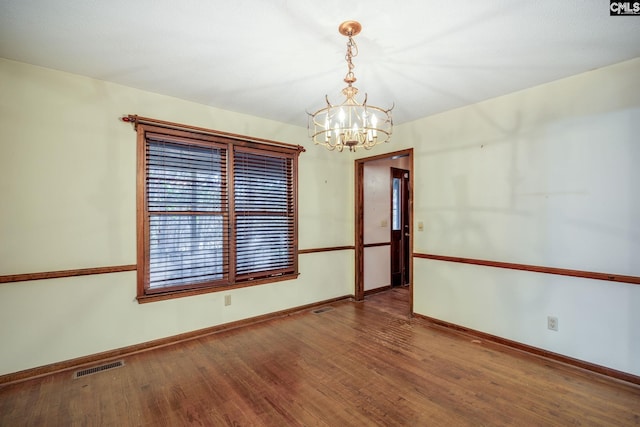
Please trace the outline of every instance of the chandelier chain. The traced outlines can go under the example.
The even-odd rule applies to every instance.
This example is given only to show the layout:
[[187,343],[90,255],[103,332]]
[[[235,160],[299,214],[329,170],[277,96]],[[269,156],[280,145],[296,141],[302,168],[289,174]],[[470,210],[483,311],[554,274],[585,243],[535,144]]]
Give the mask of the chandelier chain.
[[355,67],[351,59],[358,55],[358,50],[357,45],[351,36],[349,36],[347,44],[347,51],[345,57],[348,67],[348,72],[343,80],[351,86],[356,80],[353,70]]

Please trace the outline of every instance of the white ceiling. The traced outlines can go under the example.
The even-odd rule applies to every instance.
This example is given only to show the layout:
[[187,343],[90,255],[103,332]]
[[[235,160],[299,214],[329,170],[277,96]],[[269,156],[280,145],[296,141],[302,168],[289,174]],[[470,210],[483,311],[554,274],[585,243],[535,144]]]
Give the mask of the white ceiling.
[[370,104],[388,107],[395,103],[394,119],[397,124],[640,56],[640,16],[610,17],[608,0],[465,0],[453,1],[417,0],[325,0],[321,1],[293,0],[0,0],[0,57],[74,73],[239,112],[306,127],[306,112],[322,107],[326,93],[334,104],[342,101],[339,92],[344,87],[346,38],[338,33],[337,27],[343,20],[356,19],[363,25],[362,33],[355,38],[361,53],[353,60],[360,94],[367,93]]

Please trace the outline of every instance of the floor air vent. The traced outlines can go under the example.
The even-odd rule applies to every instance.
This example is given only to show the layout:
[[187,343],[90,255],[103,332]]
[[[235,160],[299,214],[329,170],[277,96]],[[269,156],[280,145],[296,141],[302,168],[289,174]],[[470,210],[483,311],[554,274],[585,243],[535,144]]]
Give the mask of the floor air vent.
[[324,307],[313,311],[314,314],[320,314],[325,312],[330,311],[334,308],[332,307]]
[[94,374],[100,372],[117,368],[124,366],[124,361],[120,360],[118,361],[112,362],[97,366],[77,371],[73,374],[73,379],[76,379],[85,376]]

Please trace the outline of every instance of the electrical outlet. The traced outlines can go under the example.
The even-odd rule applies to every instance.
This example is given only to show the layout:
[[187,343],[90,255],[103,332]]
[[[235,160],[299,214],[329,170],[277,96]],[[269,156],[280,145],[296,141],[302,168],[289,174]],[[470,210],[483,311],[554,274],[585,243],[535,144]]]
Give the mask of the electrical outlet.
[[224,305],[226,306],[230,306],[231,304],[231,295],[225,295],[224,298]]
[[549,330],[558,331],[558,318],[553,316],[548,316],[547,319],[547,325]]

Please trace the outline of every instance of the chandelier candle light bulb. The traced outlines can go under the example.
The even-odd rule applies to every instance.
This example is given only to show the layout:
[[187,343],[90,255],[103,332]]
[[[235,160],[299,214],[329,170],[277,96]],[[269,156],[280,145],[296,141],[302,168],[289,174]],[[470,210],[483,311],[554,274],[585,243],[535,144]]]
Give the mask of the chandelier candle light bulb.
[[392,133],[393,123],[391,113],[393,107],[386,109],[367,104],[367,94],[361,104],[355,98],[359,90],[352,84],[357,80],[353,72],[354,66],[351,59],[358,54],[357,45],[353,39],[361,30],[361,24],[355,21],[345,21],[339,27],[339,32],[343,35],[348,37],[346,58],[348,70],[344,80],[347,85],[341,92],[346,98],[340,105],[334,105],[330,103],[327,95],[325,95],[326,106],[312,114],[308,113],[309,117],[308,130],[311,138],[315,144],[323,145],[330,150],[343,151],[346,146],[351,151],[355,151],[359,148],[371,149],[375,145],[389,141]]

